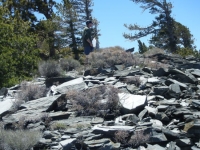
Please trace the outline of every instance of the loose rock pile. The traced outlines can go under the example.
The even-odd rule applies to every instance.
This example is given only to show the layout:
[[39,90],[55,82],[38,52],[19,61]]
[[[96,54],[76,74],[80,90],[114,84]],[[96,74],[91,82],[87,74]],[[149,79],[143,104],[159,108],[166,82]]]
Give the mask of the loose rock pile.
[[[151,57],[157,57],[157,61],[167,60],[170,66],[169,68],[163,68],[151,69],[152,68],[127,67],[119,64],[112,68],[94,68],[86,70],[83,76],[74,74],[65,79],[58,78],[54,78],[46,80],[42,78],[38,78],[37,84],[45,84],[50,86],[49,96],[27,102],[21,105],[18,111],[10,113],[10,109],[15,101],[13,94],[18,92],[19,86],[12,87],[7,90],[3,89],[0,104],[0,115],[5,128],[8,129],[15,129],[13,125],[18,123],[23,119],[25,128],[31,130],[39,130],[43,131],[43,135],[34,149],[63,149],[67,150],[74,149],[107,150],[119,150],[123,149],[129,150],[133,149],[144,150],[195,150],[200,149],[200,145],[199,141],[200,137],[200,87],[199,83],[200,77],[200,62],[191,56],[185,59],[178,57],[161,54]],[[120,90],[117,96],[119,99],[119,112],[113,112],[109,110],[95,110],[105,113],[95,113],[97,115],[79,116],[73,108],[73,103],[68,99],[66,99],[66,94],[72,91],[83,91],[101,86],[113,86]],[[60,85],[56,86],[52,86],[52,81],[60,81]],[[102,95],[102,103],[108,100],[107,97]]]

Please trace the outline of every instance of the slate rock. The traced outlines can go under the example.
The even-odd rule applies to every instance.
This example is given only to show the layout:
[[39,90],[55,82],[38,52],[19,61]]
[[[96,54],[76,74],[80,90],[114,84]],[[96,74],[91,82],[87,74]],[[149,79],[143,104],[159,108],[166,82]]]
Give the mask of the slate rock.
[[62,146],[63,150],[67,150],[71,149],[74,145],[76,140],[76,138],[69,138],[71,139],[67,139],[60,142],[59,144]]
[[4,87],[3,86],[0,90],[0,96],[4,96],[5,97],[8,93],[8,89]]
[[176,142],[177,146],[181,147],[185,147],[190,146],[193,144],[191,140],[192,139],[187,138],[185,139],[177,139]]
[[163,68],[160,68],[156,70],[153,69],[152,72],[153,72],[153,76],[159,76],[157,77],[166,76],[170,73],[167,72],[169,71]]
[[169,87],[167,86],[157,86],[159,87],[154,87],[153,90],[154,93],[158,95],[162,95],[168,91],[169,89]]
[[200,70],[199,69],[195,69],[195,70],[191,72],[192,75],[200,77]]
[[180,87],[176,82],[175,84],[171,84],[169,87],[170,92],[173,92],[178,94],[181,93]]
[[84,81],[82,77],[75,79],[64,83],[60,85],[55,88],[56,91],[62,94],[65,94],[69,91],[74,90],[78,90],[76,91],[82,90],[86,88],[87,88],[87,86]]
[[0,101],[0,118],[4,116],[9,113],[9,112],[13,105],[15,101],[15,99],[11,97],[6,97],[6,99],[5,97],[3,101]]
[[40,118],[46,114],[45,112],[52,111],[53,111],[56,106],[57,108],[57,100],[63,96],[64,95],[56,95],[54,96],[46,97],[30,101],[25,103],[20,106],[21,110],[19,110],[15,113],[8,116],[5,116],[1,119],[3,120],[5,124],[11,124],[17,122],[18,122],[21,117],[25,117],[28,120],[32,120]]
[[161,147],[161,146],[157,144],[153,145],[147,144],[148,146],[147,145],[147,150],[166,150],[165,147]]
[[140,120],[142,120],[148,112],[147,109],[143,109],[139,114],[138,116]]
[[157,119],[163,122],[169,122],[170,120],[168,116],[164,113],[157,113],[155,117]]
[[124,93],[120,93],[118,94],[119,98],[119,101],[122,108],[122,110],[121,111],[126,114],[126,113],[130,113],[139,112],[145,107],[147,101],[147,97],[146,96],[136,95]]
[[188,88],[189,87],[185,84],[173,79],[169,79],[165,81],[165,84],[168,86],[172,84],[172,83],[177,84],[180,86],[181,90],[187,90]]
[[57,77],[47,78],[45,81],[46,88],[47,87],[51,87],[49,86],[55,85],[55,83],[61,84],[65,82],[67,82],[76,78],[69,76],[67,77]]

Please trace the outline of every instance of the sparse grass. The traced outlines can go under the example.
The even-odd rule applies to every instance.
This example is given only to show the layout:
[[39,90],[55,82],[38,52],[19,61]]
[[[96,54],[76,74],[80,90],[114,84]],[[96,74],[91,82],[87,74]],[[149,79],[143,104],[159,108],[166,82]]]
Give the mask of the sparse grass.
[[138,76],[133,76],[128,78],[124,81],[128,84],[133,84],[138,87],[140,86],[141,82],[140,77]]
[[61,76],[62,72],[62,70],[58,62],[51,60],[47,60],[49,61],[43,61],[39,63],[38,68],[40,75],[46,77],[46,78],[55,77]]
[[79,61],[76,60],[72,58],[64,58],[59,61],[61,68],[65,71],[71,71],[71,70],[79,68],[81,66],[79,62]]
[[17,96],[16,98],[19,100],[19,103],[16,103],[16,107],[20,105],[17,104],[20,104],[20,100],[29,101],[37,99],[43,97],[45,97],[47,92],[46,87],[37,85],[33,83],[29,83],[25,81],[21,83],[20,91]]
[[81,115],[95,115],[99,113],[99,110],[109,110],[113,112],[117,112],[119,108],[118,104],[119,100],[118,93],[118,89],[115,88],[111,86],[101,86],[83,91],[71,91],[66,94],[66,98],[72,102],[72,107]]
[[35,145],[36,145],[39,140],[42,136],[41,132],[39,131],[33,130],[35,131],[25,130],[16,130],[16,131],[0,129],[0,149],[5,150],[25,150],[30,149]]
[[65,123],[61,123],[57,122],[55,123],[50,126],[51,130],[64,130],[68,128],[68,127]]

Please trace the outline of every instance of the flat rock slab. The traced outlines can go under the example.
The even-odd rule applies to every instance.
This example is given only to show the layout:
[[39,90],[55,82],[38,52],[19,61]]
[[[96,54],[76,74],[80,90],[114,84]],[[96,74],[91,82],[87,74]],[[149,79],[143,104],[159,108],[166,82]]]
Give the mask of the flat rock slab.
[[67,139],[60,142],[59,144],[62,146],[63,150],[67,150],[71,149],[74,144],[73,142],[75,142],[76,138],[70,138],[72,139]]
[[11,97],[8,97],[6,98],[2,101],[0,101],[0,116],[2,116],[7,112],[8,112],[11,107],[12,107],[14,102],[15,102],[15,99]]
[[173,84],[178,84],[179,85],[181,89],[185,90],[189,87],[187,85],[176,80],[172,79],[167,79],[169,80],[166,80],[165,84],[169,86],[170,84],[175,83]]
[[148,78],[147,82],[150,83],[155,84],[160,83],[160,80],[158,78],[154,77],[150,78]]
[[110,136],[115,135],[113,134],[117,131],[125,131],[130,132],[134,131],[135,127],[133,126],[106,126],[100,125],[96,125],[92,128],[93,132],[94,133],[101,134],[105,134]]
[[45,115],[45,113],[46,111],[51,110],[52,106],[53,106],[55,101],[60,97],[62,96],[60,95],[56,95],[54,96],[41,98],[39,99],[30,101],[21,105],[21,110],[19,110],[14,114],[9,115],[2,118],[5,123],[13,123],[19,121],[19,120],[21,117],[25,117],[25,119],[30,120],[38,119]]
[[64,83],[60,85],[55,88],[56,91],[62,94],[66,94],[68,91],[73,90],[82,90],[86,88],[87,88],[87,86],[84,81],[82,77],[75,79]]
[[147,100],[147,96],[137,95],[130,94],[126,93],[120,93],[118,94],[120,103],[122,107],[122,112],[126,113],[137,112],[138,112],[144,108],[146,104]]
[[200,77],[200,70],[198,69],[197,69],[192,72],[190,73],[193,75]]

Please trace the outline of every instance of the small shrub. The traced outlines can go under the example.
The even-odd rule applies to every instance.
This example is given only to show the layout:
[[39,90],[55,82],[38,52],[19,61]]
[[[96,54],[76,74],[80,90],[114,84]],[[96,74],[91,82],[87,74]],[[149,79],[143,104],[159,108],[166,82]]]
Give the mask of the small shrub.
[[61,75],[62,71],[62,70],[58,62],[51,60],[47,60],[49,61],[44,61],[40,62],[38,67],[40,75],[48,78],[53,77],[57,77]]
[[116,131],[114,135],[114,138],[115,142],[121,143],[122,144],[126,144],[128,142],[129,132],[128,131],[120,130],[118,131]]
[[128,143],[130,145],[133,147],[136,147],[140,145],[148,142],[150,138],[150,134],[148,133],[144,133],[144,131],[142,130],[138,130],[140,131],[135,131],[134,133],[129,140]]
[[123,64],[127,66],[130,66],[134,64],[134,58],[132,54],[128,52],[125,52],[122,48],[118,47],[113,47],[115,48],[109,47],[111,48],[107,48],[97,51],[96,51],[90,54],[88,58],[90,63],[92,67],[113,67],[115,65]]
[[44,122],[44,124],[46,128],[50,128],[52,119],[52,118],[48,116],[50,115],[46,113],[44,114],[39,118]]
[[43,97],[45,97],[47,92],[46,87],[37,85],[33,83],[29,83],[25,81],[21,83],[20,92],[18,93],[17,98],[19,100],[29,101],[37,99]]
[[19,109],[22,103],[23,105],[24,101],[25,100],[17,99],[13,102],[13,104],[11,110],[12,112],[16,112],[18,109],[19,111]]
[[63,130],[67,129],[67,125],[63,123],[57,123],[59,122],[52,124],[50,128],[53,130]]
[[85,91],[71,91],[66,94],[67,99],[69,99],[72,103],[72,107],[79,113],[77,114],[86,115],[96,115],[99,111],[100,110],[109,110],[113,112],[117,112],[119,108],[118,104],[119,100],[118,93],[118,89],[115,88],[110,86],[101,86],[95,88],[89,89]]
[[63,70],[67,71],[71,71],[71,70],[79,68],[81,66],[79,62],[79,61],[76,60],[72,58],[64,58],[60,60],[60,65]]
[[37,130],[32,131],[28,130],[18,130],[14,131],[8,130],[0,129],[0,149],[9,150],[25,150],[30,149],[35,145],[36,145],[39,140],[40,139],[42,135],[40,131],[35,131]]
[[138,76],[134,76],[127,78],[125,82],[129,84],[133,84],[138,87],[140,86],[141,82],[140,77]]

